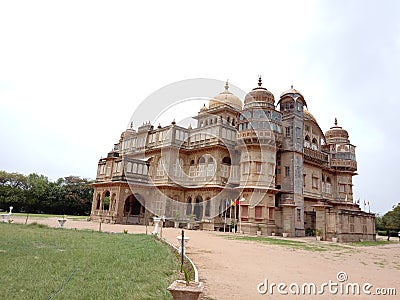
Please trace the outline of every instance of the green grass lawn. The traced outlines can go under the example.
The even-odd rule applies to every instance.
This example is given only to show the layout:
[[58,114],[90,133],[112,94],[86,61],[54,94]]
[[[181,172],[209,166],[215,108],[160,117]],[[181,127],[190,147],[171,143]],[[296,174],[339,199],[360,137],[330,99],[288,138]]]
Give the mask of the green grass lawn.
[[372,241],[354,242],[350,243],[351,245],[356,246],[379,246],[388,245],[396,242],[392,241],[382,240],[378,240],[376,241]]
[[342,244],[317,242],[305,242],[292,240],[288,239],[284,239],[264,237],[244,236],[226,236],[226,238],[231,239],[250,241],[258,242],[268,244],[284,246],[289,248],[296,249],[300,249],[310,251],[337,251],[349,249],[353,246],[357,247],[362,246],[368,247],[369,246],[382,246],[390,244],[396,242],[390,241],[373,241],[355,242]]
[[227,236],[228,239],[232,239],[250,241],[274,245],[278,245],[283,246],[294,249],[299,249],[309,251],[329,251],[342,250],[344,249],[341,245],[337,244],[329,244],[318,242],[304,242],[287,239],[272,238],[266,237],[241,236]]
[[124,234],[110,234],[92,231],[81,231],[49,228],[42,225],[25,225],[0,223],[0,283],[2,298],[7,299],[172,299],[166,288],[179,276],[179,264],[174,253],[166,246],[151,236]]

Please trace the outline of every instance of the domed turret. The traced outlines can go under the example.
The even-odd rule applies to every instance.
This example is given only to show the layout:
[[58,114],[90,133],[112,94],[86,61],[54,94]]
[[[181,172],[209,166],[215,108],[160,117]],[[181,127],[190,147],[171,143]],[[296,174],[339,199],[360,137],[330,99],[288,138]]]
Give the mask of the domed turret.
[[291,88],[286,91],[283,92],[280,96],[280,98],[284,98],[282,97],[288,95],[292,96],[296,94],[297,94],[305,99],[304,98],[302,94],[297,90],[293,88],[293,84],[291,87]]
[[338,126],[337,119],[335,118],[334,126],[329,129],[325,134],[326,139],[328,144],[343,143],[349,143],[349,136],[348,132],[344,129],[342,127]]
[[318,123],[316,119],[308,110],[304,110],[304,117],[306,120],[310,120],[316,123],[317,125]]
[[242,110],[242,103],[240,99],[229,91],[229,86],[228,82],[226,82],[225,87],[225,91],[224,91],[217,95],[212,99],[211,99],[209,103],[209,107],[210,109],[224,105],[228,105],[238,110]]
[[293,84],[290,89],[286,91],[283,92],[280,97],[278,104],[280,104],[280,109],[282,112],[293,111],[302,111],[304,106],[307,107],[307,104],[305,100],[303,95],[297,90],[293,88]]
[[201,106],[200,112],[203,112],[208,110],[205,104],[204,104],[202,108]]
[[258,83],[258,87],[254,88],[251,92],[246,95],[244,102],[245,108],[255,105],[255,106],[266,107],[273,109],[275,108],[275,104],[274,95],[269,91],[266,88],[262,87],[262,80],[260,75]]

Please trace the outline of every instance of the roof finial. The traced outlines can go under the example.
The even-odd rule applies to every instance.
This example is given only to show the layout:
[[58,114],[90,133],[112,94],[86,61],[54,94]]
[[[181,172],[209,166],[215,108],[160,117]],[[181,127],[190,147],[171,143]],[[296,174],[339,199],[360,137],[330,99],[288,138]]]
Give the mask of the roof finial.
[[337,126],[338,122],[337,124],[337,118],[335,117],[334,125]]
[[229,87],[228,78],[225,85],[225,92],[228,92]]
[[262,80],[261,75],[259,75],[258,84],[259,87],[263,86],[262,85]]
[[291,86],[291,89],[293,89],[293,83]]

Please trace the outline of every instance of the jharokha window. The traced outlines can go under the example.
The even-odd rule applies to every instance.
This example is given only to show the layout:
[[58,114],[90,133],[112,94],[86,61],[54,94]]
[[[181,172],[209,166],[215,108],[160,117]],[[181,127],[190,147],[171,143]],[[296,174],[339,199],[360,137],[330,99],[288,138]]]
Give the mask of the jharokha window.
[[255,209],[255,218],[256,220],[260,220],[263,219],[262,214],[262,206],[256,206]]
[[248,206],[246,205],[242,205],[240,206],[241,212],[241,220],[243,221],[247,221],[248,219]]

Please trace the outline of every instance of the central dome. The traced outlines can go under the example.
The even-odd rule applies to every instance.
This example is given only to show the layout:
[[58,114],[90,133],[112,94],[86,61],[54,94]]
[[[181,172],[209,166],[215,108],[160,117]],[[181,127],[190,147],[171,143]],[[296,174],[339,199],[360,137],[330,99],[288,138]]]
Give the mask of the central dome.
[[210,109],[224,105],[228,105],[238,110],[242,110],[242,103],[240,99],[229,91],[229,86],[228,82],[226,82],[224,91],[217,95],[212,99],[211,99],[209,103],[209,107]]
[[262,87],[262,80],[260,75],[258,83],[258,84],[259,85],[246,95],[244,102],[245,106],[248,106],[253,103],[256,105],[263,106],[267,106],[273,109],[274,109],[275,105],[274,95],[269,91],[266,88]]

